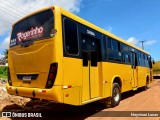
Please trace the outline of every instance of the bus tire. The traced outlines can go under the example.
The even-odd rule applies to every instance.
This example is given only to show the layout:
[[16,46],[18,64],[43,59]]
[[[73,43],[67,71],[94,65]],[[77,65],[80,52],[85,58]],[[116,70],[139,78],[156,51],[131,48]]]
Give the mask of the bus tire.
[[33,101],[39,100],[41,99],[35,98],[29,98]]
[[112,90],[111,104],[112,107],[116,107],[115,106],[119,105],[121,98],[121,92],[120,85],[117,83],[113,83]]
[[145,92],[148,88],[149,82],[150,81],[146,80],[146,85],[144,87]]

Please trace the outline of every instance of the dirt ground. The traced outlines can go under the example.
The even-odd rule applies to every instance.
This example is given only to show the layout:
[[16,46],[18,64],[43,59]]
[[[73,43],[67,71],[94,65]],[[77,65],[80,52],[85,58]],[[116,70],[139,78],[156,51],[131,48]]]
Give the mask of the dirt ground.
[[[125,120],[133,120],[133,119],[137,120],[141,119],[146,120],[160,120],[160,117],[119,117],[117,116],[122,116],[129,113],[130,114],[135,112],[136,111],[140,111],[137,113],[144,111],[160,111],[160,84],[160,79],[156,79],[154,82],[149,85],[149,89],[147,91],[139,90],[135,92],[132,91],[122,94],[122,99],[119,106],[113,108],[107,107],[104,104],[97,102],[92,103],[82,106],[79,107],[61,104],[52,101],[52,102],[45,101],[39,100],[31,100],[28,98],[20,97],[18,96],[8,95],[6,91],[5,84],[0,82],[0,112],[8,112],[25,113],[27,112],[34,113],[34,112],[43,114],[41,118],[11,118],[5,118],[0,117],[0,120],[8,120],[12,119],[15,120],[20,119],[18,120],[25,119],[30,120],[41,119],[50,120],[48,119],[56,120],[67,119],[72,120],[70,119],[77,120],[84,120],[82,119],[91,120],[120,120],[118,119]],[[126,112],[124,111],[128,111],[128,113]]]

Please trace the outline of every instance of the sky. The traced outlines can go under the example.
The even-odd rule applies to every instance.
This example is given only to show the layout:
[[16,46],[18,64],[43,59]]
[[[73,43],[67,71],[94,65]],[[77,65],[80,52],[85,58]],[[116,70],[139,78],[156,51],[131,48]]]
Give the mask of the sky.
[[[94,24],[101,28],[106,30],[127,41],[141,48],[141,41],[145,41],[144,44],[144,49],[149,52],[155,61],[160,60],[160,56],[158,53],[160,50],[160,0],[11,0],[0,0],[0,53],[5,49],[9,48],[8,47],[11,31],[11,25],[16,21],[29,13],[41,8],[52,5],[56,5],[60,6],[65,9]],[[0,57],[2,57],[1,53]]]

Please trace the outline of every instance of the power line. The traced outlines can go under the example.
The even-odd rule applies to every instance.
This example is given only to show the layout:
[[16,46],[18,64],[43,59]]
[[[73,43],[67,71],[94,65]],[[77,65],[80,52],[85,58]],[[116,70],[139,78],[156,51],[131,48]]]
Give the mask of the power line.
[[18,7],[19,9],[23,10],[23,12],[27,13],[30,12],[26,10],[19,6],[16,6],[18,5],[10,1],[8,2],[9,1],[4,1],[6,2],[13,5]]
[[1,6],[3,8],[6,10],[10,11],[10,12],[15,14],[21,17],[23,16],[16,13],[11,10]]
[[[20,11],[17,9],[16,9],[9,4],[7,4],[4,2],[0,1],[3,5],[4,4],[9,7],[13,9],[22,14],[27,14]],[[1,5],[1,7],[2,7],[2,6]]]
[[0,18],[0,20],[4,22],[12,25],[13,23],[10,22],[5,20],[5,19]]
[[[36,11],[39,5],[40,7],[41,3],[40,1],[38,5],[37,3],[36,6],[34,4],[34,8],[32,10]],[[46,1],[45,3],[47,3]],[[35,7],[36,7],[36,8],[35,9]]]
[[[0,6],[1,11],[2,11],[12,16],[12,17],[19,18],[13,14],[10,13],[5,11],[3,8],[2,10]],[[20,17],[21,17],[21,16],[20,15]]]
[[13,18],[9,18],[5,16],[3,16],[5,15],[0,13],[0,18],[8,22],[13,24],[13,22],[17,19]]

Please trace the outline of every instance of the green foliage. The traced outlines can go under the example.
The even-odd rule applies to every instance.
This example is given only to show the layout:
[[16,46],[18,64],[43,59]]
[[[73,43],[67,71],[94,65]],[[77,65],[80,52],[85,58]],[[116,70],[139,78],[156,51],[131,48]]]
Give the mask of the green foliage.
[[5,75],[0,74],[0,78],[7,78],[7,76],[3,76]]
[[155,72],[160,72],[160,70],[152,70]]
[[1,58],[1,62],[2,61],[5,63],[8,58],[8,49],[5,49],[1,54],[4,56]]
[[0,66],[0,77],[5,78],[7,78],[8,68],[7,66]]
[[4,59],[8,59],[8,49],[5,49],[2,53],[3,56],[4,54]]

